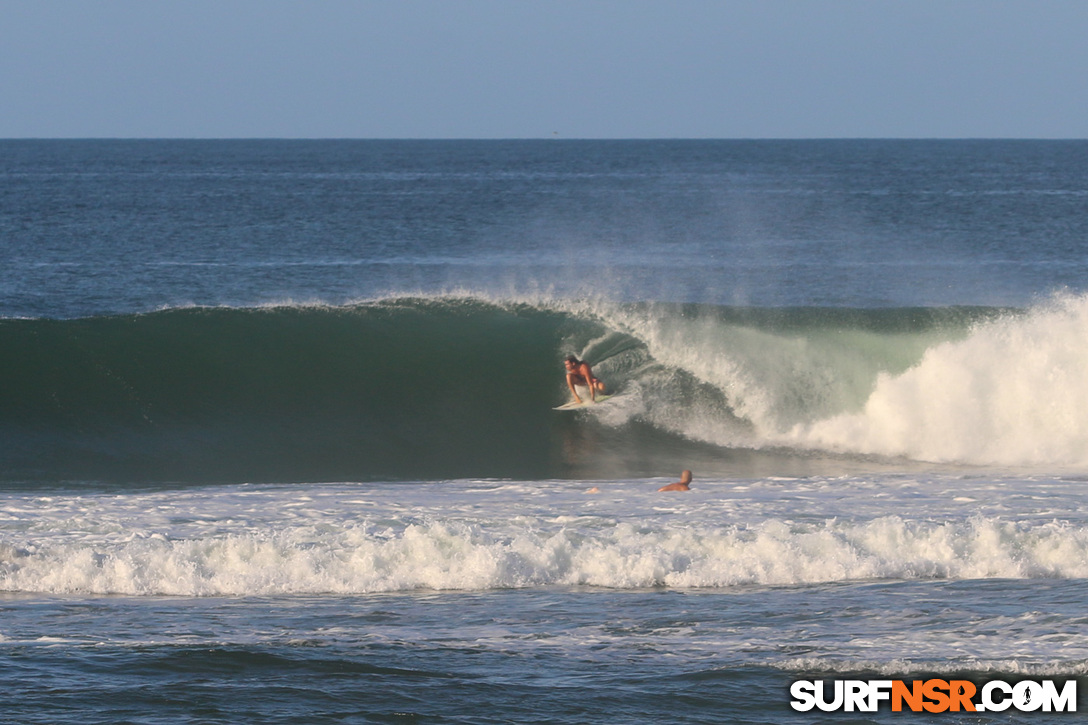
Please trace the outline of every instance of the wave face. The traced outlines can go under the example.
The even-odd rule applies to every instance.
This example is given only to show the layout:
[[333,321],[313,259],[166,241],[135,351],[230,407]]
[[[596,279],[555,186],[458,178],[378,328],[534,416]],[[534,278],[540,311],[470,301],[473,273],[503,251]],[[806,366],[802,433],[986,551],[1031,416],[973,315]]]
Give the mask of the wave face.
[[[340,307],[196,308],[71,320],[15,319],[0,321],[0,469],[5,480],[290,481],[663,475],[677,466],[724,470],[757,459],[767,468],[827,455],[854,462],[871,456],[981,465],[1082,465],[1088,457],[1088,298],[1061,298],[1023,312],[984,308],[920,308],[879,310],[775,309],[591,302],[497,302],[470,297],[388,299]],[[608,405],[567,415],[550,410],[567,397],[560,360],[571,352],[585,358],[617,394]]]
[[129,478],[164,480],[216,480],[440,477],[465,471],[530,475],[547,467],[552,397],[537,381],[554,377],[556,318],[532,310],[518,311],[466,301],[413,301],[340,308],[178,309],[148,314],[62,321],[13,319],[0,324],[0,349],[4,349],[2,407],[3,467],[8,477]]

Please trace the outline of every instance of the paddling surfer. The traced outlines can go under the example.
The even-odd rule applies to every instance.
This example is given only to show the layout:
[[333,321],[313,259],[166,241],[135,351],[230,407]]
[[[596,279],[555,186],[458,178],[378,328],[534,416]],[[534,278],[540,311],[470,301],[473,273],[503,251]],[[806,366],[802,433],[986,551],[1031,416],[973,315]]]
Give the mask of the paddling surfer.
[[659,492],[680,491],[689,491],[692,478],[692,474],[690,470],[683,470],[680,481],[662,487],[658,489]]
[[583,402],[576,390],[575,385],[585,386],[589,389],[592,402],[596,402],[596,396],[597,392],[605,393],[605,384],[594,376],[590,367],[587,363],[571,355],[566,358],[565,365],[567,372],[566,379],[571,392],[578,404]]

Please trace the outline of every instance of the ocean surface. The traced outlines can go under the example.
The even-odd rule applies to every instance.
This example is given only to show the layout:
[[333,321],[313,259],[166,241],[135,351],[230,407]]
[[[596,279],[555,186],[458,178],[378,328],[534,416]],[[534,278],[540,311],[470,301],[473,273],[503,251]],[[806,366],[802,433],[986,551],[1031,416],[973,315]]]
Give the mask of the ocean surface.
[[[797,713],[789,705],[794,680],[959,678],[973,681],[1076,678],[1088,698],[1088,141],[48,141],[0,141],[0,721],[18,723],[533,723],[1086,722],[1082,713]],[[583,357],[615,396],[584,411],[552,411],[568,399],[562,359]],[[691,492],[657,493],[687,468],[695,472]]]

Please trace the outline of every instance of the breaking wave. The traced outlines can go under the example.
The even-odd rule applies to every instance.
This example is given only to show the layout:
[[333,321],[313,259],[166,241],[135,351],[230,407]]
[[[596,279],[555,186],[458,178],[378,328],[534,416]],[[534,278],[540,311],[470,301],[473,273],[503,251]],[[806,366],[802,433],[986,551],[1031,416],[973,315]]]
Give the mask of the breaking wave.
[[[705,467],[745,452],[767,452],[778,460],[808,456],[881,457],[980,465],[1081,466],[1088,463],[1088,297],[1060,297],[1023,311],[988,308],[831,309],[817,308],[760,309],[712,306],[559,301],[496,301],[467,296],[385,299],[338,307],[291,305],[257,308],[192,308],[84,319],[7,319],[0,322],[0,474],[5,480],[76,479],[187,481],[284,481],[437,479],[475,476],[541,478],[589,474],[655,475],[695,456]],[[550,410],[566,398],[561,359],[571,352],[588,360],[616,394],[609,403],[575,415]]]

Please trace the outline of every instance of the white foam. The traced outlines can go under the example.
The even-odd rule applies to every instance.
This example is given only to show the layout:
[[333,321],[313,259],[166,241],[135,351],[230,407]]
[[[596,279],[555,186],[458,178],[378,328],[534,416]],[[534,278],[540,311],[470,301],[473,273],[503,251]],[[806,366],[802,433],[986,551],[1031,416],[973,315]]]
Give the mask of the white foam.
[[[896,489],[891,480],[880,483],[878,496],[868,481],[799,480],[750,482],[735,492],[727,482],[696,481],[696,490],[681,497],[656,494],[657,481],[600,482],[601,496],[584,496],[585,482],[535,482],[531,485],[474,481],[438,485],[238,487],[187,492],[11,501],[8,518],[0,524],[0,590],[23,592],[206,596],[390,592],[420,589],[461,590],[563,586],[691,588],[805,584],[873,579],[1088,578],[1088,526],[1084,522],[1084,495],[1074,496],[1056,518],[1048,484],[1039,489],[1041,495],[1020,504],[1017,520],[964,503],[944,482]],[[1010,495],[976,483],[972,498],[989,498],[996,510],[1010,508]],[[1074,489],[1062,483],[1061,496]]]
[[359,527],[327,533],[308,528],[183,540],[143,539],[91,545],[83,542],[43,546],[33,554],[4,560],[0,589],[60,593],[115,593],[133,595],[264,595],[294,593],[362,593],[421,589],[462,590],[559,585],[585,585],[616,588],[673,587],[726,587],[744,584],[776,585],[865,579],[1077,577],[1088,577],[1088,533],[1051,525],[1028,530],[985,518],[965,524],[922,525],[891,517],[860,525],[795,526],[774,519],[753,527],[700,528],[668,527],[646,532],[635,524],[619,523],[594,532],[565,528],[555,531],[537,521],[522,521],[525,531],[492,533],[479,526],[435,522],[370,533]]
[[[788,446],[856,454],[904,457],[931,462],[1010,466],[1053,466],[1056,470],[1088,467],[1088,296],[1059,295],[1025,311],[978,323],[974,328],[892,333],[854,329],[777,332],[724,322],[714,317],[680,316],[674,308],[620,305],[600,300],[567,304],[569,313],[598,318],[609,328],[628,334],[645,344],[652,363],[638,372],[643,405],[629,414],[689,438],[730,447]],[[706,388],[694,394],[677,376],[683,372]]]
[[[669,305],[621,305],[602,299],[555,306],[580,317],[599,319],[608,328],[631,336],[644,344],[649,361],[633,376],[642,384],[645,407],[637,416],[659,427],[695,440],[726,446],[757,447],[769,445],[796,445],[784,435],[797,426],[861,407],[881,371],[902,370],[921,357],[927,346],[949,333],[888,333],[855,329],[800,329],[787,333],[726,321],[713,314],[688,313]],[[614,361],[609,359],[600,369],[603,375]],[[692,381],[703,389],[691,389]]]
[[833,416],[811,425],[798,425],[791,438],[804,444],[841,450],[944,462],[952,461],[979,464],[1088,466],[1088,297],[1061,297],[1022,315],[1011,316],[978,326],[967,339],[931,347],[917,365],[899,375],[881,374],[862,411]]

